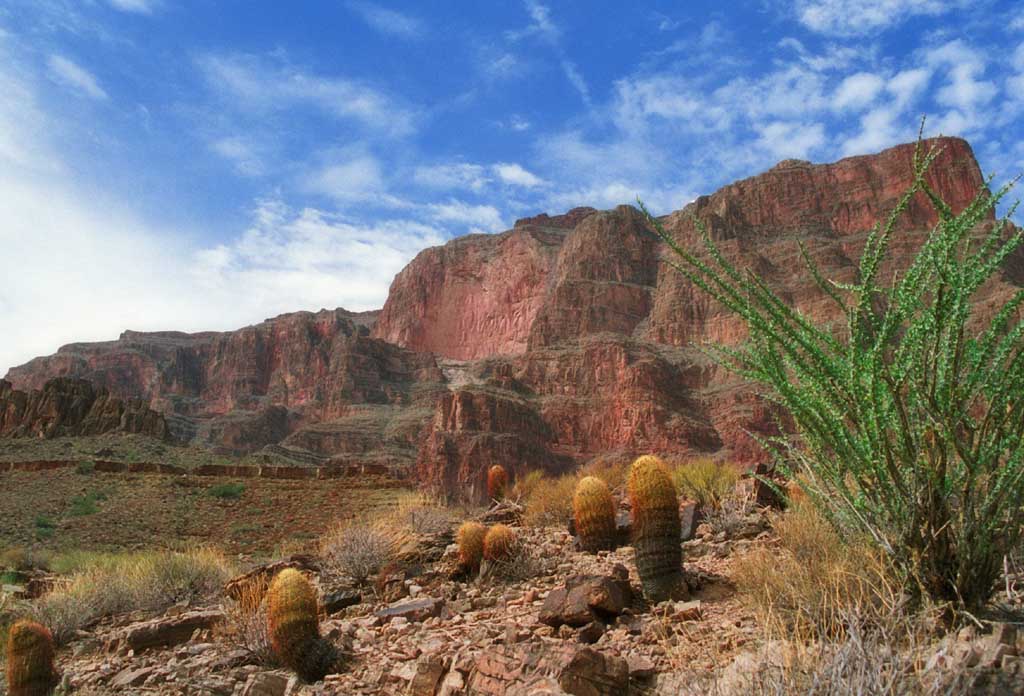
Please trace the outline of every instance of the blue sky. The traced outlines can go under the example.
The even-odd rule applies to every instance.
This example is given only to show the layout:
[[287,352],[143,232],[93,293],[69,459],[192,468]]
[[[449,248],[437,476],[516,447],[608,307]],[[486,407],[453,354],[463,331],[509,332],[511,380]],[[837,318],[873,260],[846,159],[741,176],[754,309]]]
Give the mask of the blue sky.
[[630,11],[613,2],[394,3],[336,0],[299,3],[223,0],[0,0],[0,370],[72,341],[114,339],[122,329],[228,330],[287,311],[340,306],[360,311],[381,306],[392,277],[418,250],[462,234],[505,230],[519,217],[585,205],[606,208],[641,197],[661,213],[790,157],[826,162],[913,139],[920,115],[929,115],[928,132],[961,135],[972,141],[984,169],[1008,177],[1024,169],[1024,5],[1006,0],[830,0],[632,3]]

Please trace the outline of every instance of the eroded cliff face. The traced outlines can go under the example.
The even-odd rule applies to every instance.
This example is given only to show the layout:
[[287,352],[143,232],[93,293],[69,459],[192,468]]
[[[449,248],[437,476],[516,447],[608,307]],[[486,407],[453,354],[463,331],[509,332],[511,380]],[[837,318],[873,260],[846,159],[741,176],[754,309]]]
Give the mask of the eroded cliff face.
[[83,436],[119,432],[143,434],[163,440],[169,435],[163,415],[148,408],[138,399],[124,400],[112,395],[105,389],[96,389],[89,381],[72,378],[55,378],[49,380],[38,390],[25,391],[14,389],[10,381],[0,380],[0,437],[31,437],[50,438],[64,436]]
[[[656,451],[669,455],[720,452],[747,464],[765,457],[750,434],[774,434],[779,416],[748,386],[705,360],[693,345],[711,341],[735,343],[745,338],[744,326],[662,261],[668,251],[633,207],[622,206],[608,212],[579,207],[562,216],[526,218],[501,235],[471,235],[422,252],[396,277],[382,312],[356,315],[340,310],[286,315],[239,331],[216,334],[126,333],[115,343],[72,345],[9,372],[15,385],[33,387],[56,375],[83,376],[121,395],[140,398],[167,414],[174,429],[228,451],[248,451],[267,445],[266,451],[293,461],[371,459],[411,473],[453,496],[481,497],[486,467],[501,462],[518,475],[533,467],[558,471],[598,456]],[[697,216],[730,259],[759,276],[815,322],[839,320],[837,310],[804,271],[797,244],[801,241],[829,279],[855,281],[859,255],[870,229],[894,208],[911,181],[913,145],[824,165],[789,160],[760,175],[730,185],[662,219],[669,234],[691,249],[699,246],[693,218]],[[932,167],[929,182],[957,212],[966,206],[984,183],[968,143],[958,139],[941,139],[942,153]],[[883,275],[902,270],[936,221],[932,207],[920,196],[908,204]],[[981,294],[981,306],[992,307],[1024,283],[1024,261],[1017,255]]]

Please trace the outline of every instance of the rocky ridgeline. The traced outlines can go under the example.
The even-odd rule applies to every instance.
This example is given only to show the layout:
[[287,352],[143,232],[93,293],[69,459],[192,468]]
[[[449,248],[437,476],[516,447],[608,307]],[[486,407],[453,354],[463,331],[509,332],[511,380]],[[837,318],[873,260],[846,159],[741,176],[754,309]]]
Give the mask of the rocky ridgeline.
[[[8,379],[20,389],[40,389],[52,376],[80,376],[124,398],[137,398],[164,414],[180,436],[227,453],[261,452],[273,460],[380,464],[415,475],[434,489],[483,501],[487,468],[498,462],[518,474],[531,467],[557,472],[602,455],[628,458],[649,450],[671,454],[721,452],[739,463],[754,463],[764,456],[752,436],[774,432],[777,415],[746,385],[708,363],[690,346],[707,341],[734,343],[745,337],[742,324],[659,260],[667,251],[635,208],[622,206],[608,212],[579,207],[564,215],[527,217],[503,234],[467,236],[422,252],[396,277],[382,311],[357,314],[336,309],[288,314],[234,332],[194,334],[126,332],[115,342],[70,345],[9,371]],[[751,269],[817,324],[836,320],[836,309],[801,268],[797,242],[802,242],[828,278],[852,282],[868,230],[891,210],[910,183],[913,145],[902,145],[879,153],[822,165],[789,160],[760,175],[734,183],[663,218],[666,229],[682,243],[697,249],[696,215],[738,267]],[[947,137],[931,143],[944,148],[929,173],[931,186],[956,210],[962,209],[984,183],[969,144]],[[882,274],[902,270],[936,219],[929,203],[915,198],[900,223],[899,239]],[[1007,262],[1002,278],[983,288],[982,306],[997,306],[1024,282],[1024,261],[1019,254]]]
[[[64,687],[85,694],[139,694],[253,696],[408,694],[415,696],[592,696],[705,694],[711,678],[723,696],[750,693],[750,674],[764,665],[783,660],[777,646],[764,641],[763,626],[735,593],[732,575],[734,562],[755,549],[774,547],[766,509],[745,508],[728,525],[688,524],[693,515],[682,515],[685,561],[684,581],[676,597],[651,606],[644,598],[630,546],[587,554],[566,530],[518,528],[516,505],[501,504],[481,516],[484,523],[502,521],[513,526],[526,550],[513,568],[475,578],[465,575],[451,531],[416,536],[401,563],[361,588],[339,582],[311,556],[298,556],[257,568],[227,584],[222,604],[206,606],[180,604],[156,618],[137,613],[114,617],[80,632],[57,656]],[[305,683],[290,670],[269,664],[266,655],[241,642],[230,629],[234,601],[251,585],[268,582],[287,568],[297,570],[318,585],[322,619],[319,632],[328,649],[341,656],[336,670],[315,683]],[[927,670],[956,671],[966,680],[1022,679],[1024,641],[1011,624],[997,624],[985,635],[970,627],[930,646]]]

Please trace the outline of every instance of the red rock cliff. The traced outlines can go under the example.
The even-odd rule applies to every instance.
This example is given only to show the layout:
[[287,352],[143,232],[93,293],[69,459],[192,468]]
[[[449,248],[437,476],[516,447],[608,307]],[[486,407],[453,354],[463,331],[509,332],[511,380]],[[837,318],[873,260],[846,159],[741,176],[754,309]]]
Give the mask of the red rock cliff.
[[[453,494],[479,498],[485,467],[499,461],[518,473],[537,466],[555,471],[596,456],[656,451],[671,454],[719,451],[747,463],[763,456],[749,433],[773,433],[777,415],[745,385],[704,360],[692,346],[709,340],[733,343],[744,338],[744,327],[660,260],[668,252],[633,207],[623,206],[608,212],[579,207],[562,216],[526,218],[501,235],[471,235],[420,253],[395,279],[382,312],[356,315],[340,310],[286,315],[239,331],[215,334],[131,333],[107,344],[76,344],[12,370],[8,378],[21,387],[36,387],[55,375],[83,376],[121,395],[140,398],[169,415],[173,428],[227,451],[244,451],[267,445],[266,452],[297,461],[373,459],[417,474],[424,482]],[[687,246],[697,242],[692,216],[700,218],[728,256],[741,266],[752,269],[804,313],[823,323],[837,319],[835,311],[803,271],[796,243],[801,240],[829,278],[851,281],[867,232],[893,208],[910,183],[913,145],[902,145],[880,153],[822,165],[789,160],[760,175],[731,184],[662,219],[668,231]],[[984,183],[968,143],[948,138],[932,142],[944,148],[929,174],[931,184],[955,210],[963,209]],[[902,219],[885,274],[903,268],[936,219],[925,199],[914,199]],[[988,284],[980,301],[988,307],[1024,283],[1024,262],[1014,257],[1001,280]]]

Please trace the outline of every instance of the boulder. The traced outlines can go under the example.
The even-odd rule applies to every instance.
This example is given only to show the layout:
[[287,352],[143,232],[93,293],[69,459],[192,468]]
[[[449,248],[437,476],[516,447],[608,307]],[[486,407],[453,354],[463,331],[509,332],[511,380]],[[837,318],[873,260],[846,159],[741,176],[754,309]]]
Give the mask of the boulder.
[[598,621],[608,621],[618,616],[632,600],[632,590],[627,580],[615,577],[578,575],[569,578],[563,587],[552,590],[545,599],[538,616],[539,622],[556,628],[563,625],[579,627]]

